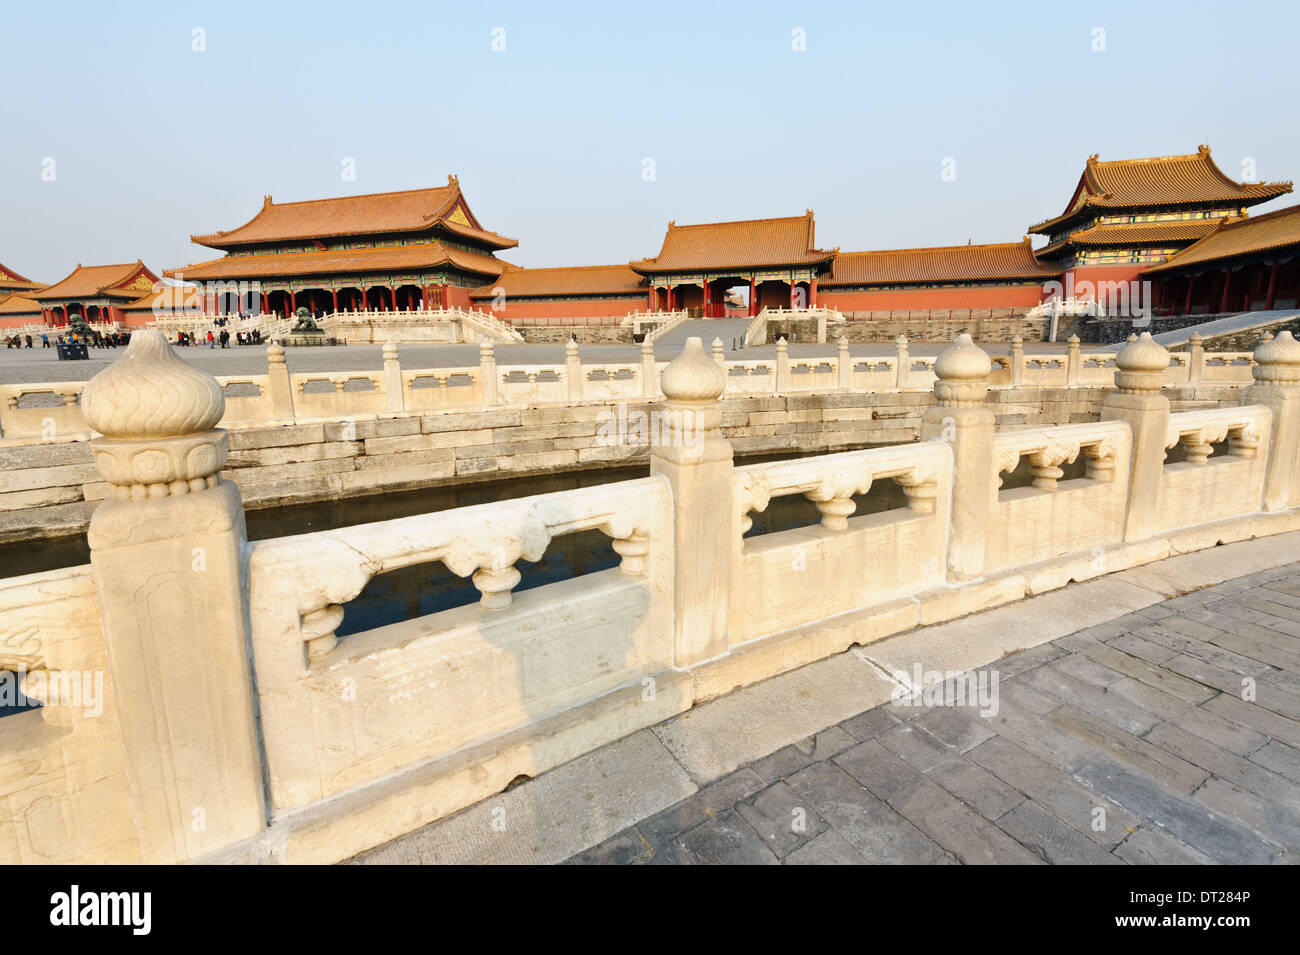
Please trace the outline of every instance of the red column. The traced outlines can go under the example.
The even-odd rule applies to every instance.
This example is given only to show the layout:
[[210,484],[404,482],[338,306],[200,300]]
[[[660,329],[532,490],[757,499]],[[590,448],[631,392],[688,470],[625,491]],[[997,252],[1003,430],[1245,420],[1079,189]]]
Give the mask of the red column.
[[790,285],[789,305],[790,309],[794,309],[795,305],[795,296],[796,282],[791,278]]
[[292,291],[289,291],[289,314],[292,315],[296,313],[296,293]]
[[675,287],[669,284],[667,291],[667,302],[668,310],[671,311],[675,309]]
[[756,284],[754,279],[751,275],[749,282],[749,316],[754,318],[758,313],[758,304],[756,298]]
[[445,282],[440,285],[441,306],[444,310],[449,307],[448,292],[448,284]]
[[1272,310],[1274,307],[1276,284],[1279,268],[1279,260],[1274,260],[1272,264],[1267,290],[1264,308],[1266,310]]
[[1192,303],[1193,288],[1195,279],[1194,274],[1189,274],[1186,297],[1185,301],[1184,314],[1190,314]]
[[338,292],[337,288],[332,289],[333,311],[337,313],[338,311]]
[[707,318],[710,317],[711,291],[710,283],[706,276],[703,279],[703,317]]
[[1230,269],[1224,269],[1224,284],[1220,302],[1219,312],[1227,312],[1229,305],[1229,294],[1231,283],[1232,273]]
[[810,308],[815,307],[816,303],[817,281],[815,276],[810,280],[809,295],[809,301],[808,303]]
[[656,288],[652,282],[649,288],[649,298],[648,311],[654,311],[656,307]]

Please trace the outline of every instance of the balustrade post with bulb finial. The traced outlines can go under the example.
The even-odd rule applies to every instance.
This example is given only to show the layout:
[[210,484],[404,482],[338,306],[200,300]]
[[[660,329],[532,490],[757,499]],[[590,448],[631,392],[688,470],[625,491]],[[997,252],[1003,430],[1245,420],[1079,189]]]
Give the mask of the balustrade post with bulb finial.
[[1260,342],[1254,353],[1255,364],[1251,370],[1255,383],[1243,391],[1241,401],[1242,405],[1262,405],[1269,408],[1272,415],[1268,446],[1263,507],[1264,511],[1274,511],[1300,504],[1300,345],[1289,331],[1282,331],[1270,340]]
[[994,470],[994,414],[984,403],[988,392],[991,361],[987,353],[974,344],[969,334],[959,334],[953,345],[941,352],[934,363],[936,404],[923,413],[920,432],[921,440],[941,439],[951,446],[954,458],[953,493],[947,570],[958,580],[968,580],[980,577],[984,569],[987,521],[995,511],[999,479]]
[[96,465],[111,491],[92,516],[88,537],[132,801],[143,862],[172,863],[197,857],[257,834],[264,826],[263,787],[247,641],[248,634],[247,545],[241,496],[236,486],[219,476],[227,455],[226,432],[216,427],[224,411],[224,395],[216,380],[179,359],[158,330],[136,331],[124,355],[86,384],[81,401],[88,424],[101,435],[90,442]]
[[566,344],[565,351],[566,362],[567,396],[570,402],[582,401],[584,384],[579,349],[576,339],[572,339]]
[[384,382],[386,397],[386,407],[388,411],[403,411],[405,407],[405,397],[397,343],[390,339],[383,347],[382,351],[384,371]]
[[291,381],[287,367],[284,348],[273,341],[267,348],[268,374],[268,396],[270,407],[270,416],[277,420],[292,421],[295,415]]
[[641,342],[641,372],[642,396],[646,398],[656,398],[659,393],[658,375],[653,343],[647,338]]
[[666,400],[660,408],[666,425],[656,430],[663,438],[651,448],[651,474],[666,477],[672,489],[674,542],[674,666],[684,667],[718,656],[728,649],[727,621],[733,552],[737,550],[739,520],[732,502],[733,455],[731,446],[721,433],[721,396],[725,387],[725,374],[705,350],[699,337],[689,337],[682,352],[664,370],[660,384]]
[[498,376],[493,344],[485,339],[480,345],[480,376],[482,399],[482,403],[485,408],[494,408],[498,403]]
[[1158,531],[1158,510],[1170,416],[1170,401],[1162,392],[1170,360],[1169,352],[1152,338],[1148,331],[1130,338],[1116,356],[1115,389],[1104,398],[1100,421],[1121,420],[1128,423],[1132,432],[1132,454],[1128,494],[1126,503],[1125,540],[1131,542],[1149,538]]

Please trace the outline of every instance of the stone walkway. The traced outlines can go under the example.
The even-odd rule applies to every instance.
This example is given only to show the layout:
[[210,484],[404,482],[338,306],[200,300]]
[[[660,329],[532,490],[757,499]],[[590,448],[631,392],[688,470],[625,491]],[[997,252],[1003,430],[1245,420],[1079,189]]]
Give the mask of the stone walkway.
[[746,765],[570,859],[572,863],[729,864],[904,863],[1288,863],[1300,860],[1300,563],[1291,563],[1187,594],[998,660],[995,716],[971,706],[882,704]]

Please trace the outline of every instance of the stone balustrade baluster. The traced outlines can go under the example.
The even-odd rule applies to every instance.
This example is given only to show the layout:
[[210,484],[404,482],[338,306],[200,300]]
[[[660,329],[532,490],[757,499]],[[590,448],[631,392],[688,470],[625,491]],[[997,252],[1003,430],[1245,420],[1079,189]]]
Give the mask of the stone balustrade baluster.
[[1048,453],[1039,451],[1029,454],[1031,472],[1033,476],[1032,486],[1039,489],[1054,491],[1058,489],[1058,482],[1064,474],[1063,470]]
[[643,576],[647,574],[649,566],[648,556],[650,544],[649,537],[645,533],[635,532],[628,537],[614,539],[611,545],[613,549],[620,557],[620,571],[631,576]]
[[811,493],[807,495],[813,502],[822,516],[821,521],[821,526],[832,531],[845,531],[848,527],[848,518],[856,511],[856,504],[851,497],[820,496],[816,493]]
[[837,341],[837,390],[842,392],[851,390],[853,377],[853,363],[850,355],[848,342],[846,336],[841,334]]
[[302,617],[301,628],[307,650],[309,660],[314,660],[324,656],[337,646],[338,640],[335,632],[344,617],[344,608],[340,605],[332,604],[322,609],[308,614]]
[[1024,357],[1023,340],[1020,335],[1016,335],[1011,341],[1010,366],[1010,381],[1013,386],[1019,386],[1023,384],[1024,370]]
[[1066,388],[1074,388],[1078,387],[1082,362],[1080,340],[1077,335],[1072,334],[1067,341]]
[[1114,480],[1117,466],[1117,461],[1114,453],[1109,449],[1104,449],[1096,445],[1084,446],[1081,450],[1085,458],[1085,474],[1088,479],[1101,482],[1110,482]]
[[1209,442],[1203,429],[1193,431],[1179,435],[1179,442],[1183,449],[1188,463],[1198,465],[1206,465],[1213,451],[1213,447]]
[[480,605],[488,609],[504,609],[512,604],[512,591],[521,579],[521,574],[512,564],[508,566],[481,568],[472,575],[472,583],[481,592]]

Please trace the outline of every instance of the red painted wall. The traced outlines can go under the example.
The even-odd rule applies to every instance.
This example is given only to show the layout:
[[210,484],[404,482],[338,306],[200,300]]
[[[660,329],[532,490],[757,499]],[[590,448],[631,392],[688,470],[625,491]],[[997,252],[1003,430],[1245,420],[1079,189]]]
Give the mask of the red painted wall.
[[448,285],[446,288],[446,299],[443,303],[444,307],[459,307],[468,309],[475,306],[476,303],[472,302],[469,296],[473,290],[467,287]]

